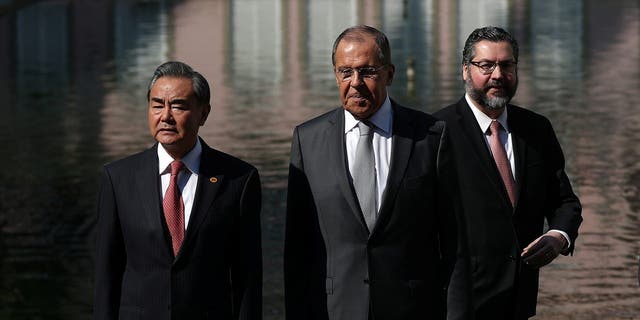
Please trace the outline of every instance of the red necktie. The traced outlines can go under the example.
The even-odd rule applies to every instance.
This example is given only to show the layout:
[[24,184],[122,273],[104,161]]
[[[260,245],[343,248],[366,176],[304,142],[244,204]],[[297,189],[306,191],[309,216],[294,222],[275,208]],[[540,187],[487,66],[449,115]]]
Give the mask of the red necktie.
[[499,131],[502,126],[497,120],[492,120],[490,127],[490,134],[489,139],[491,151],[495,162],[513,207],[516,199],[515,192],[515,182],[512,173],[510,163],[508,159],[503,145],[499,137]]
[[171,164],[171,172],[170,181],[163,200],[163,208],[166,221],[172,240],[173,251],[175,257],[177,255],[182,243],[184,236],[184,204],[178,186],[178,174],[183,167],[183,163],[179,161],[173,161]]

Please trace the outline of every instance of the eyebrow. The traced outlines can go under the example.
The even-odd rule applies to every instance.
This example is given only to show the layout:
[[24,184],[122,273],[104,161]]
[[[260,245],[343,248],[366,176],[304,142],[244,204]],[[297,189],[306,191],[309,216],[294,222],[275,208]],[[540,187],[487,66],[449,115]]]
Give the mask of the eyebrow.
[[478,62],[486,62],[497,63],[501,63],[510,62],[508,63],[516,62],[516,60],[514,59],[503,60],[499,61],[499,62],[495,60],[485,59],[479,59]]
[[[177,98],[179,99],[174,99],[168,102],[171,104],[187,104],[188,99]],[[164,99],[156,97],[152,97],[151,100],[152,101],[158,103],[163,104],[165,103]]]

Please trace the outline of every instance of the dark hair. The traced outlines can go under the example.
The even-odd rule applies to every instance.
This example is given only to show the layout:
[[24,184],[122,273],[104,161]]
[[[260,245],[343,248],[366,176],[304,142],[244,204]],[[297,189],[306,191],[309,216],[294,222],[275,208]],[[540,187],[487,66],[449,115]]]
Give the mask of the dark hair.
[[350,41],[365,42],[364,34],[373,37],[378,48],[378,57],[383,65],[387,65],[391,64],[391,57],[389,41],[384,33],[373,27],[365,25],[358,25],[346,29],[338,36],[333,45],[332,56],[332,63],[335,67],[335,56],[338,45],[344,39]]
[[488,26],[486,27],[478,28],[473,31],[466,40],[462,55],[462,65],[468,65],[475,55],[475,44],[483,40],[487,40],[493,42],[508,42],[512,49],[514,57],[517,63],[518,57],[518,45],[516,40],[512,36],[512,35],[505,30],[499,27]]
[[199,73],[195,71],[188,65],[182,62],[176,61],[171,61],[161,64],[163,65],[158,66],[154,73],[148,86],[147,99],[149,102],[151,89],[157,80],[158,79],[165,76],[169,77],[186,78],[192,80],[192,83],[194,94],[199,105],[209,105],[210,101],[210,88],[206,79]]

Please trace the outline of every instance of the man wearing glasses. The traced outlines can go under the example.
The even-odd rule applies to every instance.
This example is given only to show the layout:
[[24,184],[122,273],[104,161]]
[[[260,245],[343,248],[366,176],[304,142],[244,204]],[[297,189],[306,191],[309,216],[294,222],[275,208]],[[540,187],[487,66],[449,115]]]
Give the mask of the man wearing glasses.
[[[449,155],[444,123],[427,114],[401,106],[388,98],[387,87],[392,84],[395,68],[391,61],[389,42],[383,33],[369,26],[357,26],[344,30],[334,42],[332,60],[342,106],[297,126],[293,134],[288,189],[284,261],[286,316],[289,320],[445,319],[447,288],[457,257],[457,223],[453,208],[456,179],[442,180],[452,174],[453,164]],[[465,280],[456,281],[460,288],[449,288],[463,297]],[[455,311],[465,311],[462,301]]]
[[[518,84],[517,70],[518,48],[516,40],[505,30],[495,27],[485,27],[474,30],[466,41],[463,51],[462,70],[466,93],[458,102],[434,114],[446,121],[456,159],[463,211],[468,236],[473,285],[473,300],[475,319],[526,319],[535,315],[538,286],[539,269],[552,261],[560,254],[572,254],[581,221],[581,206],[565,173],[563,153],[549,120],[538,114],[508,103],[514,95]],[[545,232],[545,218],[548,226]]]

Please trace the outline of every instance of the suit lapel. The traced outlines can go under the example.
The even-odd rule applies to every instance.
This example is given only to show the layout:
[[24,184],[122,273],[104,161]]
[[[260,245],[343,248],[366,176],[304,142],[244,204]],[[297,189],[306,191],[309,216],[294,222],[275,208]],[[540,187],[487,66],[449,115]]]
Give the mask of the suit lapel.
[[519,196],[525,181],[525,171],[527,145],[525,140],[517,130],[523,127],[519,122],[519,115],[517,110],[508,106],[508,122],[511,133],[512,143],[515,160],[515,177],[517,190],[516,206],[517,207]]
[[178,256],[179,258],[185,247],[189,246],[194,240],[197,234],[199,228],[202,222],[207,215],[220,187],[224,182],[224,174],[219,170],[220,166],[214,166],[211,164],[220,164],[221,160],[216,160],[216,152],[209,147],[201,139],[202,148],[202,152],[196,192],[190,218],[183,243]]
[[404,178],[404,174],[411,156],[414,143],[415,128],[413,122],[402,109],[392,102],[393,110],[392,145],[390,166],[384,193],[383,194],[379,213],[372,235],[382,228],[388,220],[392,211],[393,204],[399,188]]
[[368,232],[367,226],[357,200],[357,197],[353,188],[347,163],[345,137],[344,116],[344,112],[342,108],[338,108],[333,117],[329,119],[330,126],[327,131],[327,137],[326,142],[327,149],[324,154],[329,154],[327,168],[336,168],[333,172],[342,194],[355,217],[360,223],[364,231]]
[[[160,181],[158,164],[157,149],[157,142],[153,147],[145,151],[142,163],[145,164],[136,169],[136,177],[135,181],[137,190],[140,195],[140,200],[144,208],[141,222],[150,224],[151,228],[158,231],[159,241],[165,244],[168,256],[173,256],[172,249],[171,240],[166,231],[162,209],[160,205],[162,201],[162,197],[160,191]],[[151,187],[148,183],[153,182]]]
[[488,148],[483,134],[473,113],[463,97],[458,103],[456,107],[457,112],[460,116],[459,123],[466,138],[469,140],[474,152],[480,160],[479,162],[487,176],[488,180],[507,203],[511,204],[506,189],[503,184],[495,162]]

